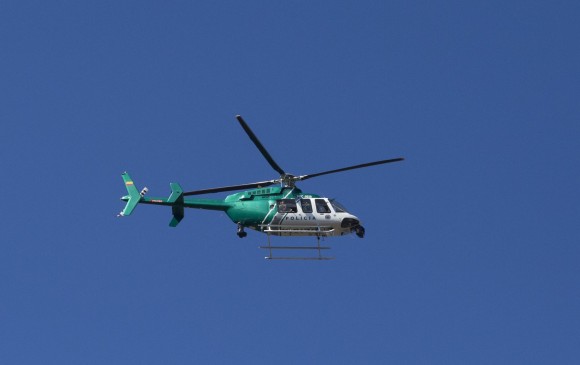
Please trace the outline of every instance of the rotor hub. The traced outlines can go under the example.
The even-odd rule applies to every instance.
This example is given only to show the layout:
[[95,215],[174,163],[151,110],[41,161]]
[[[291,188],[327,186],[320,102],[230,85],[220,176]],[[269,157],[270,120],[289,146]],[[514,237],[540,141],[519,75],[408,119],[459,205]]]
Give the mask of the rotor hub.
[[299,178],[291,174],[285,174],[281,176],[280,181],[285,187],[295,187],[295,182],[300,179]]

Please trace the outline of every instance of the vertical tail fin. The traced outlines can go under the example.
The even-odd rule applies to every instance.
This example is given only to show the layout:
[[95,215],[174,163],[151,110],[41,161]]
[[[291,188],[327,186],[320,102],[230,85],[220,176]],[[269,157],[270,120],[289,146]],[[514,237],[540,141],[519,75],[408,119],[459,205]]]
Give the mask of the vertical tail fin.
[[142,197],[139,192],[131,178],[126,171],[122,175],[128,194],[120,199],[127,202],[125,207],[119,216],[126,216],[130,215],[140,201]]

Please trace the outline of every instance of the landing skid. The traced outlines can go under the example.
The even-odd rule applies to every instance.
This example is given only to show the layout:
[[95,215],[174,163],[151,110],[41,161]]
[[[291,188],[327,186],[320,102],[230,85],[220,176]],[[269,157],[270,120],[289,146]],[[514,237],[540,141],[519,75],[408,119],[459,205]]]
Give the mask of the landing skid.
[[[317,246],[272,246],[270,239],[270,234],[267,234],[268,238],[268,246],[259,246],[260,249],[264,249],[269,250],[269,256],[266,256],[265,259],[270,260],[319,260],[332,260],[336,258],[332,257],[324,256],[322,254],[322,250],[328,250],[332,247],[324,246],[320,246],[320,236],[316,236],[317,240]],[[318,251],[318,256],[295,257],[289,256],[278,256],[274,257],[273,252],[277,250],[314,250]]]

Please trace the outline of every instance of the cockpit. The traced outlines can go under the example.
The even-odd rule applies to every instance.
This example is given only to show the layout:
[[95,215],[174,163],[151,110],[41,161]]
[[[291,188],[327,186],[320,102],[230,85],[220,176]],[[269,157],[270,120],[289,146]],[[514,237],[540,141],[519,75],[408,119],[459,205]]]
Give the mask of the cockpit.
[[309,232],[313,229],[318,230],[325,229],[327,234],[332,231],[334,235],[341,235],[355,232],[359,237],[363,237],[365,233],[363,228],[358,218],[347,211],[345,207],[336,200],[318,197],[308,197],[300,196],[296,198],[284,199],[276,200],[276,205],[271,207],[271,209],[277,208],[277,213],[272,219],[271,224],[283,226],[290,230],[293,227],[296,231],[307,230],[303,232]]

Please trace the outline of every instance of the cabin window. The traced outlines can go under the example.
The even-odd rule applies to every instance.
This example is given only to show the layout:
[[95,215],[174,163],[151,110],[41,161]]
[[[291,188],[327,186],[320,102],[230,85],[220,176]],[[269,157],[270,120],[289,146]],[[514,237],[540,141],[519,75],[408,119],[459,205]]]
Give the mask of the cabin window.
[[326,203],[324,199],[315,199],[316,211],[319,213],[331,213],[327,203]]
[[282,199],[277,202],[278,208],[278,212],[281,213],[295,213],[297,212],[297,208],[296,201],[293,199]]
[[313,212],[312,205],[310,199],[302,199],[300,202],[303,213],[311,213]]

